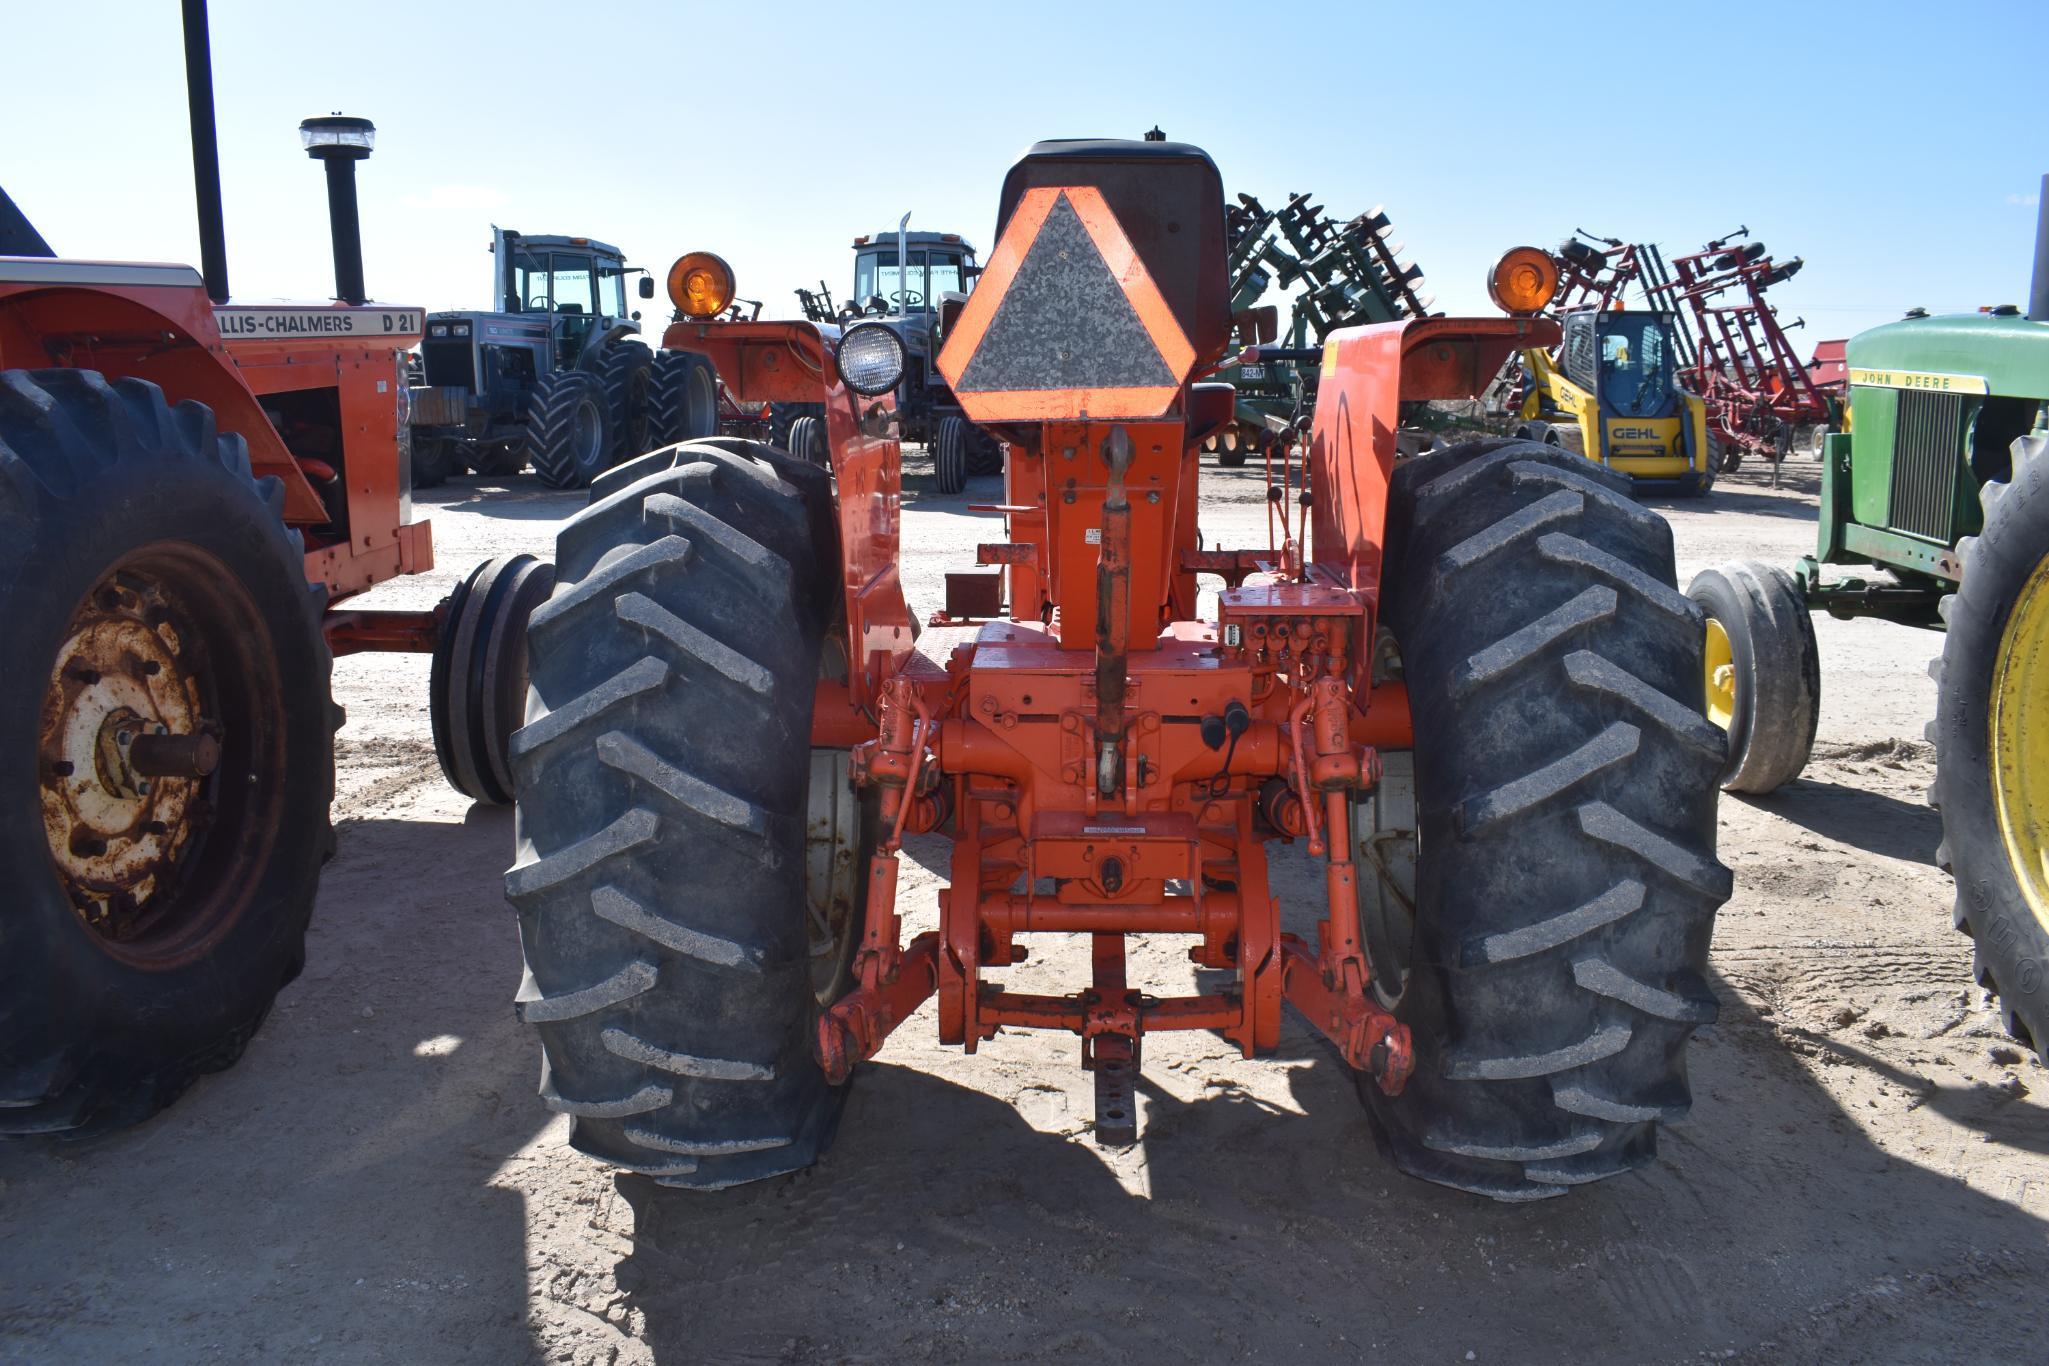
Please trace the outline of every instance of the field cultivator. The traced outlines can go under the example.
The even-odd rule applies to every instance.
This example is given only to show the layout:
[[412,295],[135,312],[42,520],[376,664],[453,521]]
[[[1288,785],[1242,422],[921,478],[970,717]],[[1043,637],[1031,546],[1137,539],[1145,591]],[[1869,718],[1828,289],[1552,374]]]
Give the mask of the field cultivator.
[[[973,296],[944,318],[938,367],[971,422],[1006,448],[1003,534],[948,580],[945,610],[917,630],[900,580],[902,349],[856,325],[717,320],[729,272],[668,329],[665,346],[708,354],[742,400],[820,405],[829,467],[733,438],[686,443],[607,472],[558,540],[558,586],[532,619],[529,721],[513,740],[521,842],[507,879],[528,967],[516,1006],[545,1052],[541,1091],[582,1151],[671,1185],[714,1189],[807,1167],[831,1141],[851,1074],[929,1001],[940,1039],[972,1051],[1005,1029],[1066,1032],[1095,1079],[1099,1143],[1138,1141],[1144,1042],[1162,1030],[1212,1030],[1249,1056],[1281,1047],[1284,1004],[1331,1041],[1403,1171],[1503,1200],[1539,1199],[1652,1161],[1658,1124],[1686,1111],[1685,1039],[1716,1010],[1703,972],[1714,913],[1731,884],[1713,849],[1721,739],[1700,711],[1702,616],[1674,587],[1670,526],[1629,500],[1622,478],[1550,446],[1485,439],[1398,462],[1396,434],[1405,404],[1472,398],[1514,350],[1553,343],[1558,325],[1535,314],[1340,324],[1329,301],[1299,524],[1271,550],[1225,549],[1199,531],[1201,447],[1239,415],[1235,388],[1207,378],[1257,319],[1233,306],[1222,182],[1206,154],[1182,143],[1041,142],[1012,166],[998,201],[996,245]],[[909,835],[950,842],[936,930],[906,938],[899,868]],[[1291,840],[1322,865],[1313,939],[1288,932],[1268,880],[1268,847]],[[1086,936],[1088,976],[1065,994],[1016,990],[1001,979],[1048,935]],[[1194,990],[1141,991],[1126,969],[1131,934],[1185,938]]]
[[1774,472],[1793,447],[1799,427],[1834,427],[1841,408],[1819,389],[1786,334],[1805,322],[1782,323],[1766,291],[1798,274],[1804,263],[1799,256],[1779,264],[1760,241],[1746,240],[1747,228],[1711,242],[1702,251],[1673,257],[1668,265],[1656,247],[1648,247],[1642,282],[1651,304],[1678,317],[1682,382],[1706,402],[1710,428],[1722,447],[1724,470],[1733,470],[1746,454],[1772,461]]
[[1263,322],[1235,334],[1240,357],[1229,373],[1237,392],[1235,420],[1209,438],[1204,447],[1228,467],[1240,466],[1254,451],[1267,452],[1305,438],[1313,409],[1321,344],[1337,328],[1427,317],[1431,300],[1421,295],[1422,269],[1401,259],[1400,244],[1389,242],[1390,220],[1380,207],[1340,224],[1305,194],[1292,194],[1280,209],[1269,210],[1254,197],[1242,193],[1226,210],[1225,230],[1231,307],[1235,314],[1250,314],[1272,287],[1291,292],[1287,327],[1279,327],[1277,306],[1271,329],[1262,335]]

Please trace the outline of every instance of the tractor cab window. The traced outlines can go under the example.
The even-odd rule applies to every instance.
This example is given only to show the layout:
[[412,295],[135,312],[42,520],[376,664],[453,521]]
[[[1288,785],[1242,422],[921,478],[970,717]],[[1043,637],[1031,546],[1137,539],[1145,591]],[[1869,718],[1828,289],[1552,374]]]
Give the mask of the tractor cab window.
[[934,252],[929,255],[927,263],[929,287],[926,292],[928,300],[935,308],[939,299],[949,292],[961,292],[965,289],[962,256],[957,252]]
[[514,297],[510,302],[516,311],[547,311],[552,309],[552,296],[549,281],[548,256],[521,251],[516,255],[514,263]]
[[598,276],[601,312],[611,317],[622,318],[628,314],[624,266],[606,265],[599,268]]
[[589,256],[522,251],[515,258],[515,304],[518,311],[544,312],[593,313],[596,302],[596,276]]
[[1626,416],[1648,417],[1662,415],[1669,403],[1671,392],[1669,342],[1664,319],[1654,314],[1611,314],[1604,316],[1600,330],[1600,397],[1611,410]]
[[596,274],[589,257],[555,254],[552,259],[551,281],[554,312],[593,314],[597,311]]
[[1563,336],[1560,354],[1562,367],[1567,377],[1580,386],[1590,390],[1595,387],[1595,317],[1589,312],[1569,313],[1564,321]]
[[964,255],[956,250],[911,249],[908,281],[899,265],[896,251],[892,248],[884,252],[866,252],[857,257],[853,301],[865,309],[872,298],[880,296],[890,308],[936,308],[944,293],[965,291],[966,281]]

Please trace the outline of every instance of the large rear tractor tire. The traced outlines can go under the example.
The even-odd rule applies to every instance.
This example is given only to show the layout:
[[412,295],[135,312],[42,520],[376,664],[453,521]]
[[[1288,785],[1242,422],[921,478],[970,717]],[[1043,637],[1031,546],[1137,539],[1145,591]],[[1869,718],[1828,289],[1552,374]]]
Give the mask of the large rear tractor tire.
[[[1717,1009],[1704,977],[1714,913],[1732,886],[1714,852],[1721,737],[1699,712],[1701,612],[1674,587],[1670,526],[1631,500],[1623,477],[1543,443],[1481,441],[1423,455],[1397,468],[1390,512],[1392,596],[1387,617],[1414,710],[1415,876],[1408,934],[1388,933],[1385,914],[1362,897],[1362,926],[1382,995],[1414,1033],[1417,1066],[1402,1095],[1390,1099],[1362,1072],[1359,1087],[1397,1166],[1414,1176],[1504,1200],[1538,1199],[1646,1164],[1654,1158],[1657,1123],[1686,1113],[1685,1041]],[[1361,820],[1359,853],[1367,869],[1404,866],[1388,835],[1401,826]]]
[[[674,446],[608,475],[600,497],[560,533],[556,590],[530,621],[530,720],[512,741],[518,800],[517,862],[507,875],[508,895],[518,910],[527,971],[516,1008],[541,1036],[545,1104],[572,1116],[571,1145],[590,1155],[673,1185],[713,1189],[802,1169],[830,1142],[845,1092],[827,1083],[811,1052],[819,1009],[845,987],[847,954],[860,926],[857,877],[824,923],[807,906],[807,819],[824,809],[850,815],[844,756],[816,765],[809,743],[812,706],[837,571],[827,475],[756,442]],[[848,848],[825,863],[865,869],[865,848]],[[872,846],[873,824],[827,818],[825,826],[864,834]]]
[[932,448],[934,462],[936,490],[943,495],[956,495],[965,489],[968,472],[967,467],[968,424],[960,417],[949,416],[940,421]]
[[652,354],[645,342],[624,337],[607,345],[594,370],[604,388],[614,436],[613,464],[639,455],[652,448]]
[[523,457],[543,482],[557,489],[585,488],[599,474],[614,464],[615,439],[608,398],[597,376],[581,371],[556,371],[540,376],[530,394],[524,438]]
[[2049,817],[2049,440],[2030,434],[2013,442],[2010,478],[1982,484],[1983,531],[1959,544],[1964,569],[1958,591],[1943,603],[1947,632],[1942,653],[1932,669],[1937,681],[1937,718],[1928,730],[1937,750],[1933,800],[1940,810],[1944,835],[1936,859],[1955,879],[1955,925],[1973,938],[1975,978],[1997,995],[2006,1029],[2042,1057],[2049,1058]]
[[646,448],[653,451],[680,442],[716,435],[719,419],[719,392],[716,371],[707,357],[697,353],[663,350],[654,355],[649,380],[649,417]]
[[1726,791],[1754,794],[1769,793],[1798,777],[1811,756],[1819,714],[1820,673],[1817,637],[1801,587],[1785,569],[1758,562],[1731,562],[1697,574],[1686,591],[1707,617],[1702,677],[1708,718],[1727,735],[1727,756],[1721,780]]
[[508,747],[513,732],[522,724],[528,686],[526,634],[531,613],[553,588],[553,567],[525,553],[486,561],[475,567],[449,598],[430,668],[430,721],[437,757],[447,782],[458,792],[487,805],[510,805],[514,788]]
[[300,538],[283,524],[281,484],[253,478],[243,438],[218,433],[212,412],[193,401],[170,405],[154,384],[81,370],[0,371],[0,616],[9,637],[0,664],[0,854],[8,885],[0,925],[0,1133],[87,1136],[141,1121],[171,1102],[199,1076],[232,1065],[301,964],[320,866],[334,848],[328,812],[334,789],[331,657],[320,626],[324,591],[308,587]]

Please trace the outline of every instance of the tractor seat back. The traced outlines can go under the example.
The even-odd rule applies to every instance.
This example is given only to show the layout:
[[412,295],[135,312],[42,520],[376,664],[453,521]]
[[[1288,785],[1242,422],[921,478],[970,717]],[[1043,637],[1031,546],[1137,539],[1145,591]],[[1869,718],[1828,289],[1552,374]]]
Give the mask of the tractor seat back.
[[1219,172],[1207,154],[1192,144],[1088,139],[1042,141],[1029,148],[1006,175],[999,205],[997,236],[999,240],[1022,196],[1030,189],[1048,186],[1091,186],[1098,190],[1201,361],[1221,355],[1229,340],[1230,326],[1223,192]]

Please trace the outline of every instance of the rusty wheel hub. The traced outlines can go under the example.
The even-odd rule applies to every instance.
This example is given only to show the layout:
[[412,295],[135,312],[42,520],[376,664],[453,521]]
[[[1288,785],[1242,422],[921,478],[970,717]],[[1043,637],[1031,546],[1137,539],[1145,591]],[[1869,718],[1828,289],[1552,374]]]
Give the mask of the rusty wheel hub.
[[201,682],[187,656],[190,637],[158,582],[146,574],[119,571],[99,584],[75,612],[49,676],[40,723],[41,809],[49,851],[79,917],[94,934],[115,944],[131,941],[156,927],[176,899],[170,894],[181,866],[192,855],[212,811],[203,789],[220,755],[218,721],[205,715]]

